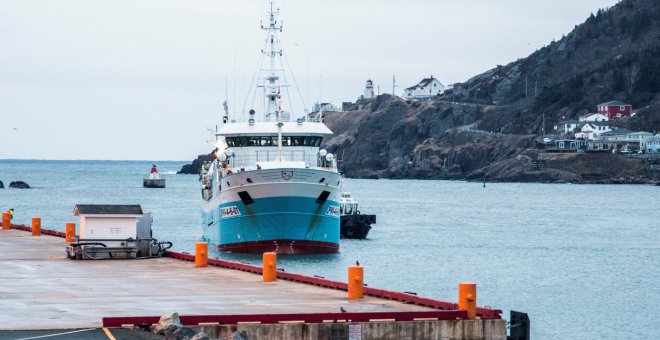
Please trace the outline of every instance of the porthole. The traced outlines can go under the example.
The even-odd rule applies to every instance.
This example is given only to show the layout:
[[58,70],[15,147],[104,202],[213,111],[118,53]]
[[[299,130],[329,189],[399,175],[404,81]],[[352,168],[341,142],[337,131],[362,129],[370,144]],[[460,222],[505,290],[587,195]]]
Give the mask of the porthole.
[[227,186],[230,187],[231,186],[229,182],[227,180],[226,182]]
[[325,180],[325,178],[321,178],[319,181],[319,183],[323,183]]
[[248,183],[252,183],[253,181],[251,178],[247,178],[246,180]]

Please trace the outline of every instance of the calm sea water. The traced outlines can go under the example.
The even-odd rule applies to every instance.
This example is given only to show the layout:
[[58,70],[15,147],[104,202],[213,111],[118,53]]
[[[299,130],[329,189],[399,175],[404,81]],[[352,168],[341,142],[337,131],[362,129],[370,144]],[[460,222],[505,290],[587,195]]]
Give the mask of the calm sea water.
[[[416,292],[421,295],[456,302],[458,282],[464,281],[478,282],[478,304],[504,309],[506,318],[510,309],[528,312],[532,321],[532,334],[535,339],[660,339],[660,205],[660,187],[627,185],[487,184],[453,181],[387,180],[363,180],[347,179],[343,187],[361,202],[362,212],[378,214],[378,220],[367,240],[342,240],[339,255],[279,256],[278,265],[288,271],[345,280],[348,266],[358,260],[365,266],[365,282],[372,286],[394,290]],[[0,160],[0,178],[7,187],[10,181],[23,180],[33,186],[32,190],[0,189],[0,210],[15,208],[15,222],[29,224],[32,216],[41,216],[44,228],[63,230],[67,221],[77,221],[72,212],[75,204],[138,204],[154,214],[154,237],[174,242],[176,250],[194,253],[194,244],[201,236],[197,175],[174,175],[184,162],[157,162],[162,176],[167,179],[167,189],[142,189],[142,179],[149,171],[152,162],[120,161],[28,161]],[[260,257],[212,252],[213,257],[260,264]]]

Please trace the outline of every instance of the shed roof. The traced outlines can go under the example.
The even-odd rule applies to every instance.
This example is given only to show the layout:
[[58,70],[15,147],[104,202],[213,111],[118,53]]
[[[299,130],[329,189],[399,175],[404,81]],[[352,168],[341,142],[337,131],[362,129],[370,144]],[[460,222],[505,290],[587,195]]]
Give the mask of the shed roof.
[[92,204],[77,204],[74,209],[74,216],[85,215],[142,215],[143,213],[140,205],[112,205],[108,204],[104,205]]

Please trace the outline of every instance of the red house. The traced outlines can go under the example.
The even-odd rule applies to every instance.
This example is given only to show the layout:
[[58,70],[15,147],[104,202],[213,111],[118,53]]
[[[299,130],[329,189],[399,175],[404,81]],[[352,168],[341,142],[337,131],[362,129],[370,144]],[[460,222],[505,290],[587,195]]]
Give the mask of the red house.
[[611,120],[621,117],[626,116],[631,116],[632,112],[632,106],[619,101],[611,101],[609,102],[602,103],[597,106],[598,113],[602,114],[606,116]]

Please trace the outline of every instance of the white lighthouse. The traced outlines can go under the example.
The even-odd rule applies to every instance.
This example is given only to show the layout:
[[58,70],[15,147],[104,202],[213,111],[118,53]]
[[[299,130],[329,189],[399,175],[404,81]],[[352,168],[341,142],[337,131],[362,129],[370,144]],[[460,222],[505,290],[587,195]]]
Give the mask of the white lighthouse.
[[369,99],[374,98],[373,81],[370,79],[366,81],[366,83],[363,95],[362,94],[362,99]]

